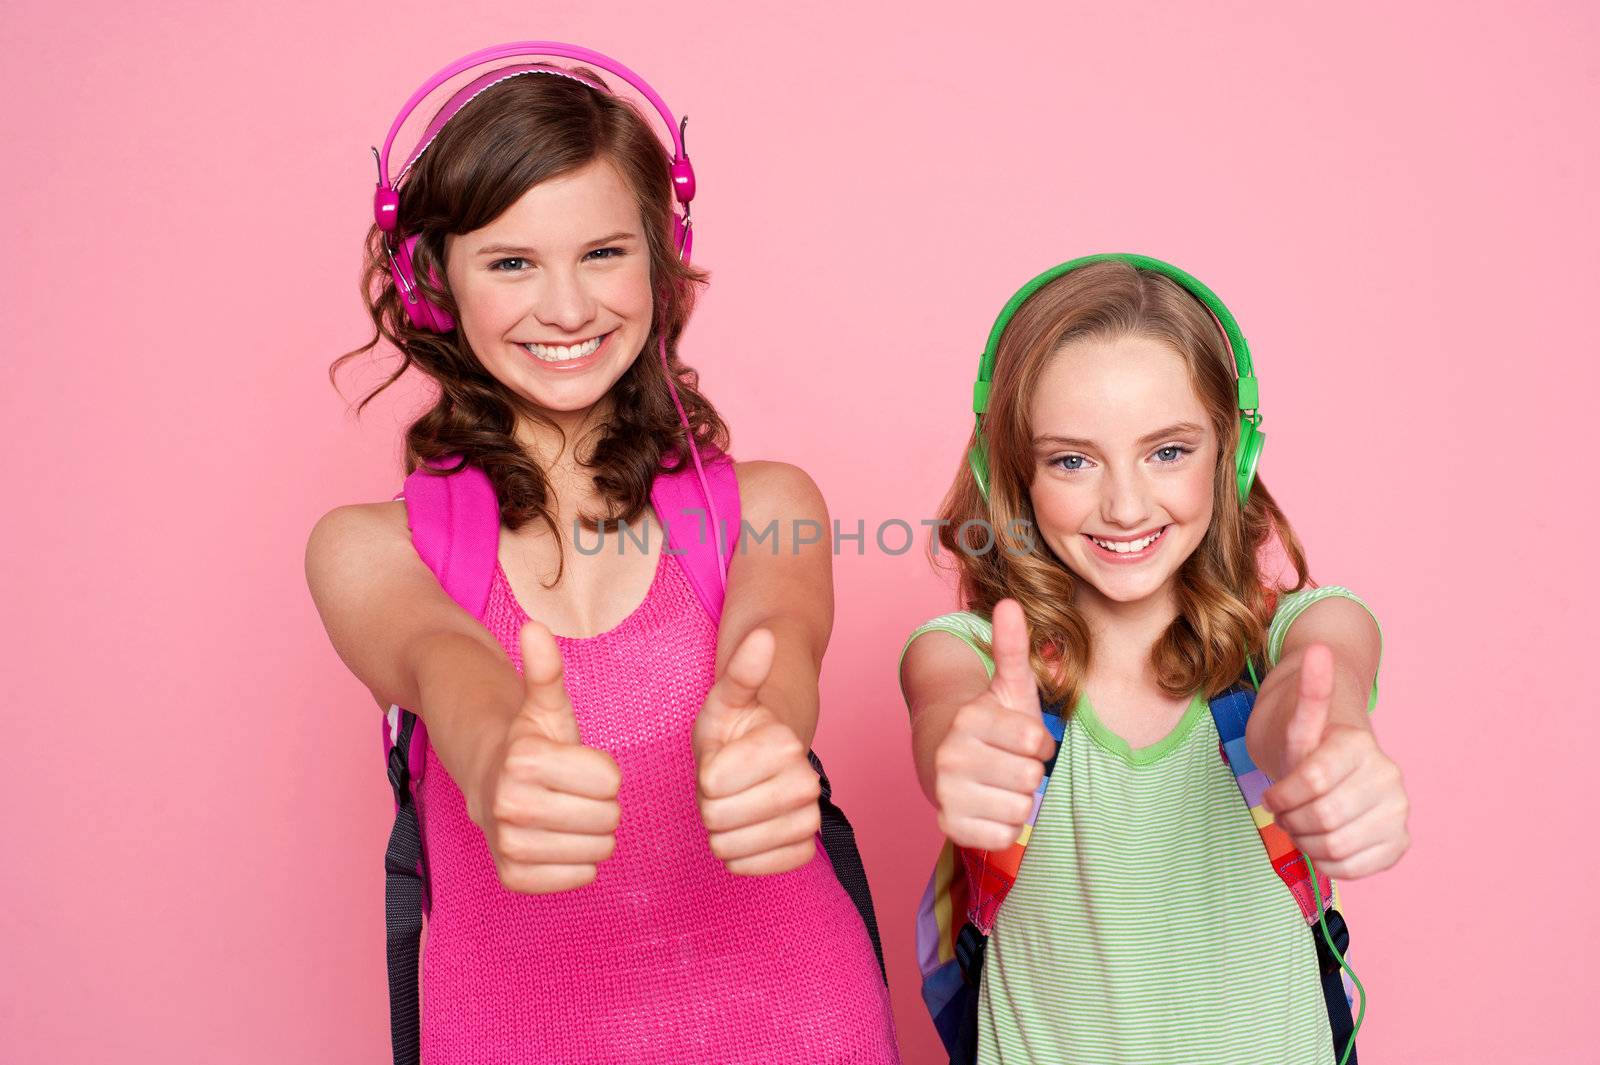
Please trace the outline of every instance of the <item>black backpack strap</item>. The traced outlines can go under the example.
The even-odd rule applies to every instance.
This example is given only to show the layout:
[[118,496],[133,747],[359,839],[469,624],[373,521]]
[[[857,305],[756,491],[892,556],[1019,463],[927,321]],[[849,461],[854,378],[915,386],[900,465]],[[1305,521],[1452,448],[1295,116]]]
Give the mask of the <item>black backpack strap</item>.
[[867,878],[852,827],[842,810],[831,799],[831,785],[820,760],[814,752],[808,751],[808,759],[819,777],[821,792],[819,799],[822,843],[839,881],[860,914],[867,931],[880,967],[880,972],[887,984],[886,967],[876,918]]
[[385,855],[385,903],[387,963],[392,1047],[395,1065],[417,1065],[420,1061],[420,1023],[418,977],[423,908],[422,849],[414,795],[411,790],[408,765],[409,748],[416,717],[407,711],[401,711],[401,727],[389,755],[388,776],[397,801],[396,817]]
[[[1309,926],[1316,946],[1322,989],[1331,1029],[1335,1062],[1340,1061],[1351,1038],[1354,1026],[1350,1003],[1346,996],[1339,963],[1331,950],[1319,924],[1313,924]],[[1330,908],[1324,913],[1328,930],[1340,955],[1346,955],[1349,947],[1349,931],[1347,923],[1338,910]],[[1343,1065],[1357,1065],[1356,1047],[1351,1046],[1349,1058]]]

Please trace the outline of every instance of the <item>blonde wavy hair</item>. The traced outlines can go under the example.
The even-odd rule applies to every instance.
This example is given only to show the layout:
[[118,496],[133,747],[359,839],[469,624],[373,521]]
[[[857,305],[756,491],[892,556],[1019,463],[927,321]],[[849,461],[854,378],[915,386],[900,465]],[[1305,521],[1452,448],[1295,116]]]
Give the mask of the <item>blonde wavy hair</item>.
[[[1142,336],[1166,345],[1181,356],[1219,443],[1211,525],[1175,577],[1178,615],[1152,648],[1152,662],[1163,690],[1175,698],[1202,691],[1209,697],[1229,688],[1264,649],[1267,627],[1279,593],[1305,587],[1310,579],[1302,547],[1286,517],[1258,476],[1241,510],[1235,473],[1240,415],[1236,403],[1236,369],[1218,323],[1196,298],[1169,277],[1116,260],[1077,268],[1046,285],[1020,307],[1000,338],[984,427],[989,457],[990,495],[986,501],[965,461],[941,505],[938,540],[959,577],[960,598],[968,609],[989,617],[1000,598],[1016,598],[1024,610],[1030,632],[1032,665],[1049,702],[1072,708],[1079,696],[1093,652],[1088,623],[1072,603],[1080,579],[1027,532],[1037,527],[1029,491],[1036,465],[1029,399],[1050,361],[1073,341]],[[1265,581],[1261,555],[1276,538],[1296,578],[1292,586]],[[944,558],[930,542],[936,565]]]

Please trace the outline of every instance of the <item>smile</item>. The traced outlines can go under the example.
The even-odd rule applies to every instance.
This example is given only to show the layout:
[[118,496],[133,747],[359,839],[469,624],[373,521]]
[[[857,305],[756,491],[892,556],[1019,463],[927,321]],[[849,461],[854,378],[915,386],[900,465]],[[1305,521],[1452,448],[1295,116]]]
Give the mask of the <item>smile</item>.
[[554,345],[534,343],[525,343],[521,346],[539,360],[549,363],[560,363],[573,361],[594,354],[611,334],[607,333],[573,345]]
[[1083,535],[1103,552],[1117,556],[1137,556],[1149,551],[1162,539],[1169,526],[1164,526],[1156,532],[1137,539],[1122,541],[1105,540],[1088,534]]

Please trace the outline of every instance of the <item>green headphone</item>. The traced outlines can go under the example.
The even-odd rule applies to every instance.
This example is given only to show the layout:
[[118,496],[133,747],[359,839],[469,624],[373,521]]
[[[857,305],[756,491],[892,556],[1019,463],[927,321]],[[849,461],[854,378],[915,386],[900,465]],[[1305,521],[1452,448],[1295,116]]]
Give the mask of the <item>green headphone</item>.
[[1168,277],[1198,299],[1218,321],[1235,362],[1237,373],[1237,407],[1241,413],[1237,454],[1237,484],[1241,507],[1246,503],[1255,478],[1264,441],[1259,410],[1259,386],[1253,371],[1249,347],[1232,313],[1206,285],[1177,267],[1157,259],[1134,254],[1110,253],[1085,256],[1065,262],[1035,277],[1013,295],[995,321],[981,359],[973,394],[976,444],[968,452],[968,461],[978,486],[986,500],[989,493],[988,451],[982,422],[987,406],[1000,338],[1018,309],[1045,285],[1078,268],[1105,261],[1118,261]]

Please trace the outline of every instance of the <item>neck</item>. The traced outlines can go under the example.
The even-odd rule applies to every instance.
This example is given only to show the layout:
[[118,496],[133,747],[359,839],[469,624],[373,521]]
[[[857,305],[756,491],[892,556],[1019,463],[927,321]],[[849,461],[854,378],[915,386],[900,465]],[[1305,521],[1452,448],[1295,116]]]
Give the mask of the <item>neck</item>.
[[601,494],[594,485],[592,472],[579,458],[587,441],[605,421],[610,412],[610,396],[581,411],[541,411],[547,422],[526,418],[519,419],[514,436],[545,473],[558,521],[565,527],[578,513],[595,511]]
[[1085,582],[1079,581],[1074,603],[1089,625],[1093,646],[1089,673],[1091,679],[1115,680],[1120,688],[1129,678],[1154,679],[1150,658],[1152,647],[1178,615],[1173,586],[1170,581],[1156,593],[1136,602],[1119,602],[1106,599]]

